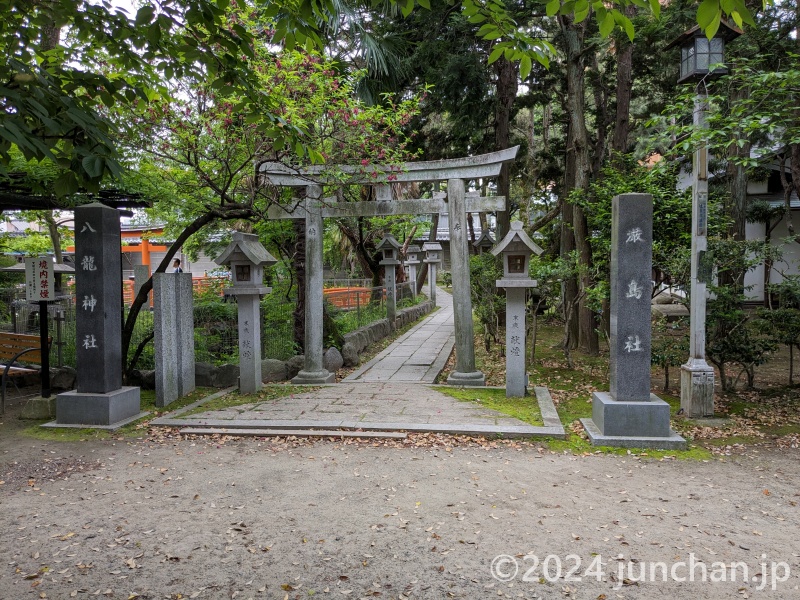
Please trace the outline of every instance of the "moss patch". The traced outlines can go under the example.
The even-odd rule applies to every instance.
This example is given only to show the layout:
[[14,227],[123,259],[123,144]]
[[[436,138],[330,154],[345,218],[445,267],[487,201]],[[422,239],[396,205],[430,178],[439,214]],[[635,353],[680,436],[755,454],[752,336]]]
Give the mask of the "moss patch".
[[460,401],[474,401],[487,408],[497,411],[535,426],[543,426],[543,422],[536,397],[527,396],[523,398],[507,398],[503,389],[497,389],[474,387],[438,387],[437,390]]

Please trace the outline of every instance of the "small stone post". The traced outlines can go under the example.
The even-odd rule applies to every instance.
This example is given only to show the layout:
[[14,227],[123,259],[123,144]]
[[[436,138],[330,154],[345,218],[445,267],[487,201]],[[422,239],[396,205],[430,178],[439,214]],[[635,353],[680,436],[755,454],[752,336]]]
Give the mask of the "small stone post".
[[475,367],[473,315],[472,311],[467,223],[467,215],[465,199],[465,184],[463,179],[448,179],[447,192],[452,276],[456,363],[455,368],[448,377],[448,383],[453,385],[474,386],[485,386],[485,375]]
[[192,273],[155,273],[153,277],[154,311],[155,386],[156,390],[156,406],[163,407],[195,390],[195,358],[194,335]]
[[384,258],[378,263],[384,267],[384,281],[387,292],[386,304],[387,318],[391,330],[396,329],[396,266],[401,263],[397,258],[399,249],[401,247],[392,234],[386,234],[376,247],[377,250],[383,253]]
[[406,258],[406,264],[409,268],[409,280],[411,283],[412,297],[416,299],[417,292],[416,288],[417,270],[417,266],[421,264],[418,256],[421,251],[420,247],[416,245],[409,245],[407,249]]
[[529,269],[530,257],[532,253],[540,254],[544,251],[524,232],[521,221],[512,221],[509,233],[490,251],[494,256],[503,255],[504,277],[496,282],[496,286],[506,288],[506,397],[524,397],[527,390],[527,374],[525,369],[526,353],[526,332],[525,301],[526,289],[537,285],[536,281],[529,277]]
[[229,245],[215,261],[219,265],[230,266],[233,282],[232,287],[225,290],[226,295],[236,296],[238,308],[239,360],[240,375],[239,380],[239,390],[244,393],[254,393],[262,388],[261,365],[261,347],[260,298],[269,293],[271,289],[263,285],[264,267],[273,265],[278,261],[259,243],[257,235],[235,232]]
[[670,429],[670,408],[668,404],[650,392],[651,376],[651,332],[652,196],[643,194],[625,194],[612,198],[611,279],[610,392],[596,392],[592,394],[593,414],[591,419],[581,419],[593,445],[645,448],[683,448],[686,441]]
[[436,306],[436,295],[437,267],[441,261],[442,246],[437,242],[424,242],[423,249],[426,253],[426,257],[424,261],[428,266],[428,277],[430,289],[429,297],[431,302]]
[[56,410],[56,424],[79,424],[117,427],[140,417],[140,389],[136,387],[122,386],[122,289],[121,246],[119,212],[98,202],[75,208],[76,282],[76,343],[77,389],[57,395]]

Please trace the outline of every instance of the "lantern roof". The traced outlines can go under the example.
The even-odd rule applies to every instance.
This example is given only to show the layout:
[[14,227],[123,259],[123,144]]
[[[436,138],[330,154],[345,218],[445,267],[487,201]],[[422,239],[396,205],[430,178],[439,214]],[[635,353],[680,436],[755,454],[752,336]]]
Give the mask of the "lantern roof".
[[433,241],[428,241],[423,244],[422,251],[428,252],[431,251],[441,251],[442,247],[440,243]]
[[[232,241],[225,249],[215,260],[216,264],[221,265],[228,265],[233,260],[241,260],[245,258],[252,263],[258,266],[270,266],[276,264],[277,260],[269,253],[259,241],[257,234],[250,234],[239,232],[234,232],[232,236]],[[236,256],[240,254],[244,256]]]
[[413,245],[409,245],[407,249],[407,254],[417,253],[421,252],[421,248],[418,245],[414,244]]
[[520,221],[513,221],[509,231],[506,235],[491,251],[494,256],[498,256],[502,252],[513,242],[521,242],[530,249],[530,251],[538,255],[543,254],[543,249],[538,246],[525,232]]
[[394,237],[394,236],[390,234],[386,234],[380,242],[376,246],[376,250],[383,251],[387,249],[399,249],[401,246]]
[[484,246],[485,247],[489,247],[495,244],[495,240],[490,231],[487,229],[482,232],[479,238],[472,244],[476,247]]
[[[744,34],[742,30],[735,26],[729,24],[724,20],[720,20],[719,28],[714,37],[721,37],[727,42],[732,40]],[[698,24],[683,33],[665,47],[665,51],[674,47],[684,45],[688,40],[705,35]]]

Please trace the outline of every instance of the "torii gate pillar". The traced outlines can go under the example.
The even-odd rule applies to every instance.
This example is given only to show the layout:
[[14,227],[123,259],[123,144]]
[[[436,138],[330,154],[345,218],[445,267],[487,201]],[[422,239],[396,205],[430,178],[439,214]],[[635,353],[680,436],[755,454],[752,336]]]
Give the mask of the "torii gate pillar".
[[304,368],[291,381],[296,384],[322,384],[335,382],[335,373],[328,372],[323,366],[323,244],[322,187],[318,185],[308,185],[307,190],[307,215],[305,221],[305,257],[306,261],[305,276],[305,307]]
[[475,367],[474,336],[471,299],[469,253],[467,229],[467,215],[465,201],[465,185],[463,179],[449,179],[447,189],[449,221],[451,268],[453,293],[456,360],[455,370],[448,376],[447,383],[452,385],[471,386],[485,386],[485,375]]

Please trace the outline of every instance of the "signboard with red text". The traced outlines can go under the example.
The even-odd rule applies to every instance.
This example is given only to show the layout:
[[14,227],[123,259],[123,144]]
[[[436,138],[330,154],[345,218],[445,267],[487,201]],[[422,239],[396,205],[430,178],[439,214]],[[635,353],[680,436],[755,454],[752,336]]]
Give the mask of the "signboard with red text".
[[55,300],[54,266],[51,257],[25,258],[26,276],[26,299],[29,301],[50,301]]

